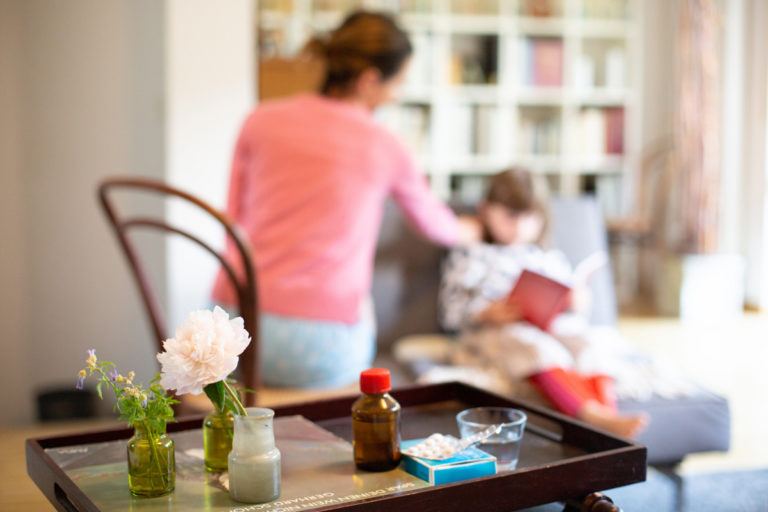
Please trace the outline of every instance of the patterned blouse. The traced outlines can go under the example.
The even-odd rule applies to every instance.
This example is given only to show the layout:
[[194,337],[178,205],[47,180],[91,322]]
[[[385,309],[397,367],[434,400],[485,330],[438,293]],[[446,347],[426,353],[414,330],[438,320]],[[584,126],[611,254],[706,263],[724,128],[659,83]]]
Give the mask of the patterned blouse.
[[556,250],[545,251],[536,245],[514,245],[476,244],[467,247],[455,248],[449,252],[443,264],[441,282],[438,300],[438,311],[440,324],[446,331],[457,331],[471,327],[477,314],[487,308],[492,302],[502,299],[511,291],[523,269],[534,271],[560,281],[567,282],[571,279],[572,268],[564,254]]

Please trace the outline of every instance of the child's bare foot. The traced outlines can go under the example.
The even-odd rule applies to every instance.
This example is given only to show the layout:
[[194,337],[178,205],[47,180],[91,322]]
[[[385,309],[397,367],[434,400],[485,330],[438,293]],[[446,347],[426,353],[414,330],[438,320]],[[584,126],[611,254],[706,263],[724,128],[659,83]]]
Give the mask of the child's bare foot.
[[633,439],[647,427],[649,420],[648,416],[644,414],[620,415],[615,411],[597,402],[591,401],[586,403],[578,413],[580,419],[617,435],[628,438]]

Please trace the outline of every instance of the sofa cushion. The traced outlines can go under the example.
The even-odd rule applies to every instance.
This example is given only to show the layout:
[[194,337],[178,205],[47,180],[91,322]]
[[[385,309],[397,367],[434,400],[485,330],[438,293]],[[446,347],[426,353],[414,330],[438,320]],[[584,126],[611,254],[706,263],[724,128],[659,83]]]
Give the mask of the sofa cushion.
[[621,412],[643,412],[649,415],[650,421],[647,429],[638,437],[637,441],[647,446],[649,464],[659,465],[680,462],[687,454],[708,451],[727,451],[730,446],[730,413],[728,401],[724,398],[704,389],[700,389],[692,395],[672,399],[655,396],[645,401],[620,401],[618,405]]

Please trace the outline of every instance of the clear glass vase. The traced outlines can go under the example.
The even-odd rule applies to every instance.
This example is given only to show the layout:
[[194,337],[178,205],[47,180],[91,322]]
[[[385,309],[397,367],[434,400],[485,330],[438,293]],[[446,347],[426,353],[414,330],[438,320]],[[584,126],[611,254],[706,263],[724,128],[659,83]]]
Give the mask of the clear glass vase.
[[221,412],[215,411],[204,418],[203,426],[204,456],[206,471],[219,472],[227,471],[228,467],[228,456],[232,448],[232,444],[234,431],[234,416],[231,411],[225,411]]
[[134,496],[147,497],[161,496],[173,492],[175,485],[175,448],[174,441],[167,436],[164,429],[160,432],[149,429],[142,425],[134,425],[135,430],[134,435],[128,442],[127,450],[129,485],[130,491]]
[[265,503],[275,499],[280,495],[281,481],[281,455],[275,444],[273,425],[274,410],[254,407],[246,409],[248,416],[236,415],[233,446],[228,458],[230,496],[237,501],[247,503]]

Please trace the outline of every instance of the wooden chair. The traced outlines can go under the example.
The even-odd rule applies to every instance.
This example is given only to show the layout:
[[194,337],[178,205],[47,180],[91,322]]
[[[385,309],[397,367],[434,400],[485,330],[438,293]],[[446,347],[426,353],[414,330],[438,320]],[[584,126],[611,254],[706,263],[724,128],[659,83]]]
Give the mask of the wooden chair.
[[674,147],[674,142],[671,138],[663,137],[650,144],[644,151],[637,183],[633,208],[624,216],[606,218],[605,223],[612,253],[612,259],[617,267],[618,300],[625,309],[647,311],[650,306],[653,311],[654,288],[656,284],[657,260],[666,250],[666,232],[670,219],[668,211],[671,197],[671,191],[676,190],[672,181],[672,154]]
[[[119,241],[139,290],[146,313],[150,321],[158,351],[163,351],[162,344],[168,337],[166,320],[145,268],[129,235],[135,229],[157,230],[169,235],[178,235],[197,244],[218,260],[236,291],[239,313],[243,319],[245,328],[253,339],[239,359],[240,382],[245,388],[258,391],[260,387],[259,350],[259,314],[256,272],[248,239],[226,215],[194,196],[181,190],[171,187],[160,181],[142,178],[115,177],[104,180],[97,188],[101,204]],[[168,224],[164,219],[150,216],[121,216],[113,203],[112,192],[129,191],[159,195],[165,198],[178,198],[192,204],[208,214],[224,227],[227,236],[235,245],[243,273],[235,272],[235,261],[228,261],[223,251],[218,251],[190,231]],[[250,405],[255,404],[255,394],[246,393],[246,402]]]

